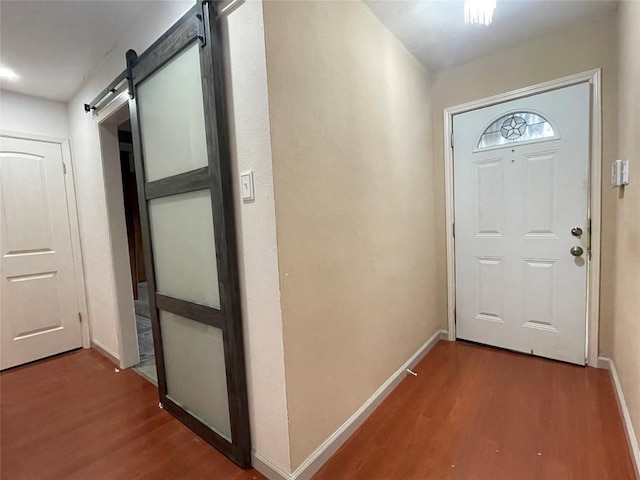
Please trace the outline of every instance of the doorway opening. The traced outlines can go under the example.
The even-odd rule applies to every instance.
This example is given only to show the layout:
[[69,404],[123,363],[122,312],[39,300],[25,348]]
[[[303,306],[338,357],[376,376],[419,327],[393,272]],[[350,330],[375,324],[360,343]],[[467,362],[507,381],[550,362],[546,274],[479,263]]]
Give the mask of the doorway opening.
[[108,236],[112,254],[112,277],[116,292],[114,320],[117,334],[117,350],[111,350],[105,345],[94,345],[108,356],[121,368],[133,367],[135,371],[157,386],[157,378],[147,283],[147,267],[145,261],[139,205],[134,152],[129,111],[129,95],[124,90],[96,114],[101,148],[102,165],[104,174],[107,215],[109,226]]
[[146,272],[141,222],[138,196],[131,124],[129,119],[117,127],[122,184],[124,209],[126,227],[132,290],[136,323],[136,336],[140,361],[133,369],[157,386],[157,376],[151,319],[149,295]]

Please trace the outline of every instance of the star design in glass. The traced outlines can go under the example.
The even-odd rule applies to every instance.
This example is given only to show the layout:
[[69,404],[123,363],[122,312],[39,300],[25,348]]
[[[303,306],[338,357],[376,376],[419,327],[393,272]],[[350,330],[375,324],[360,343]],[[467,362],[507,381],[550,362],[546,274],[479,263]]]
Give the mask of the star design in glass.
[[521,117],[517,116],[512,116],[514,117],[507,118],[503,123],[501,127],[501,135],[508,140],[513,140],[518,138],[522,136],[526,130],[527,124],[525,120]]

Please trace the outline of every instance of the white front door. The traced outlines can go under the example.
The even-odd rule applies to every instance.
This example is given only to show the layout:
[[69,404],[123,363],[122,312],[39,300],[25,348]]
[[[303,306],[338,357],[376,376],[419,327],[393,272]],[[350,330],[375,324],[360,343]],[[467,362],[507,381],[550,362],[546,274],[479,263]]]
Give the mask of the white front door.
[[68,207],[61,144],[10,138],[2,136],[0,140],[0,270],[1,274],[0,305],[0,370],[83,346],[75,283]]
[[578,364],[585,364],[587,277],[589,234],[588,213],[590,98],[590,84],[583,83],[453,116],[454,152],[456,298],[456,330],[458,338]]

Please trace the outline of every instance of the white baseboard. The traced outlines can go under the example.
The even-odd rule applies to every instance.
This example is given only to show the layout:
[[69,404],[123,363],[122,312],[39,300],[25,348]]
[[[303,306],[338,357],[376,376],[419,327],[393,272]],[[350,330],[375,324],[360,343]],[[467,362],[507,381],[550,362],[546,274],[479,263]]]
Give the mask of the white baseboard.
[[264,476],[271,480],[289,480],[294,478],[291,474],[281,469],[277,466],[264,457],[254,451],[252,454],[252,466]]
[[105,346],[96,340],[91,340],[91,347],[98,351],[100,353],[107,358],[112,362],[118,367],[120,367],[120,362],[117,354],[115,353],[109,348]]
[[448,338],[448,332],[444,330],[439,330],[431,337],[395,372],[387,380],[357,411],[324,442],[291,474],[286,473],[263,457],[256,453],[253,456],[253,464],[254,468],[271,480],[309,480],[324,464],[349,438],[365,421],[371,414],[405,377],[407,369],[413,368],[431,349],[439,340]]
[[634,466],[636,477],[640,480],[640,450],[634,430],[630,415],[624,396],[615,365],[612,359],[605,357],[598,357],[598,368],[603,368],[609,370],[615,393],[619,409],[622,419],[631,454],[632,460]]

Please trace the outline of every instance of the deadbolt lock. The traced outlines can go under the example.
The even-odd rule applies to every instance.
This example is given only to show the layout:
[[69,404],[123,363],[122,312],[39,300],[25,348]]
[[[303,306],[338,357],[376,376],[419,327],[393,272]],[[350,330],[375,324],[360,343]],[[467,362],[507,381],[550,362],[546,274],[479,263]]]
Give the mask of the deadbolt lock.
[[574,246],[570,249],[570,253],[575,257],[578,257],[583,255],[584,251],[582,247],[578,246]]
[[571,229],[571,234],[576,237],[580,237],[583,233],[583,229],[579,227],[575,227]]

